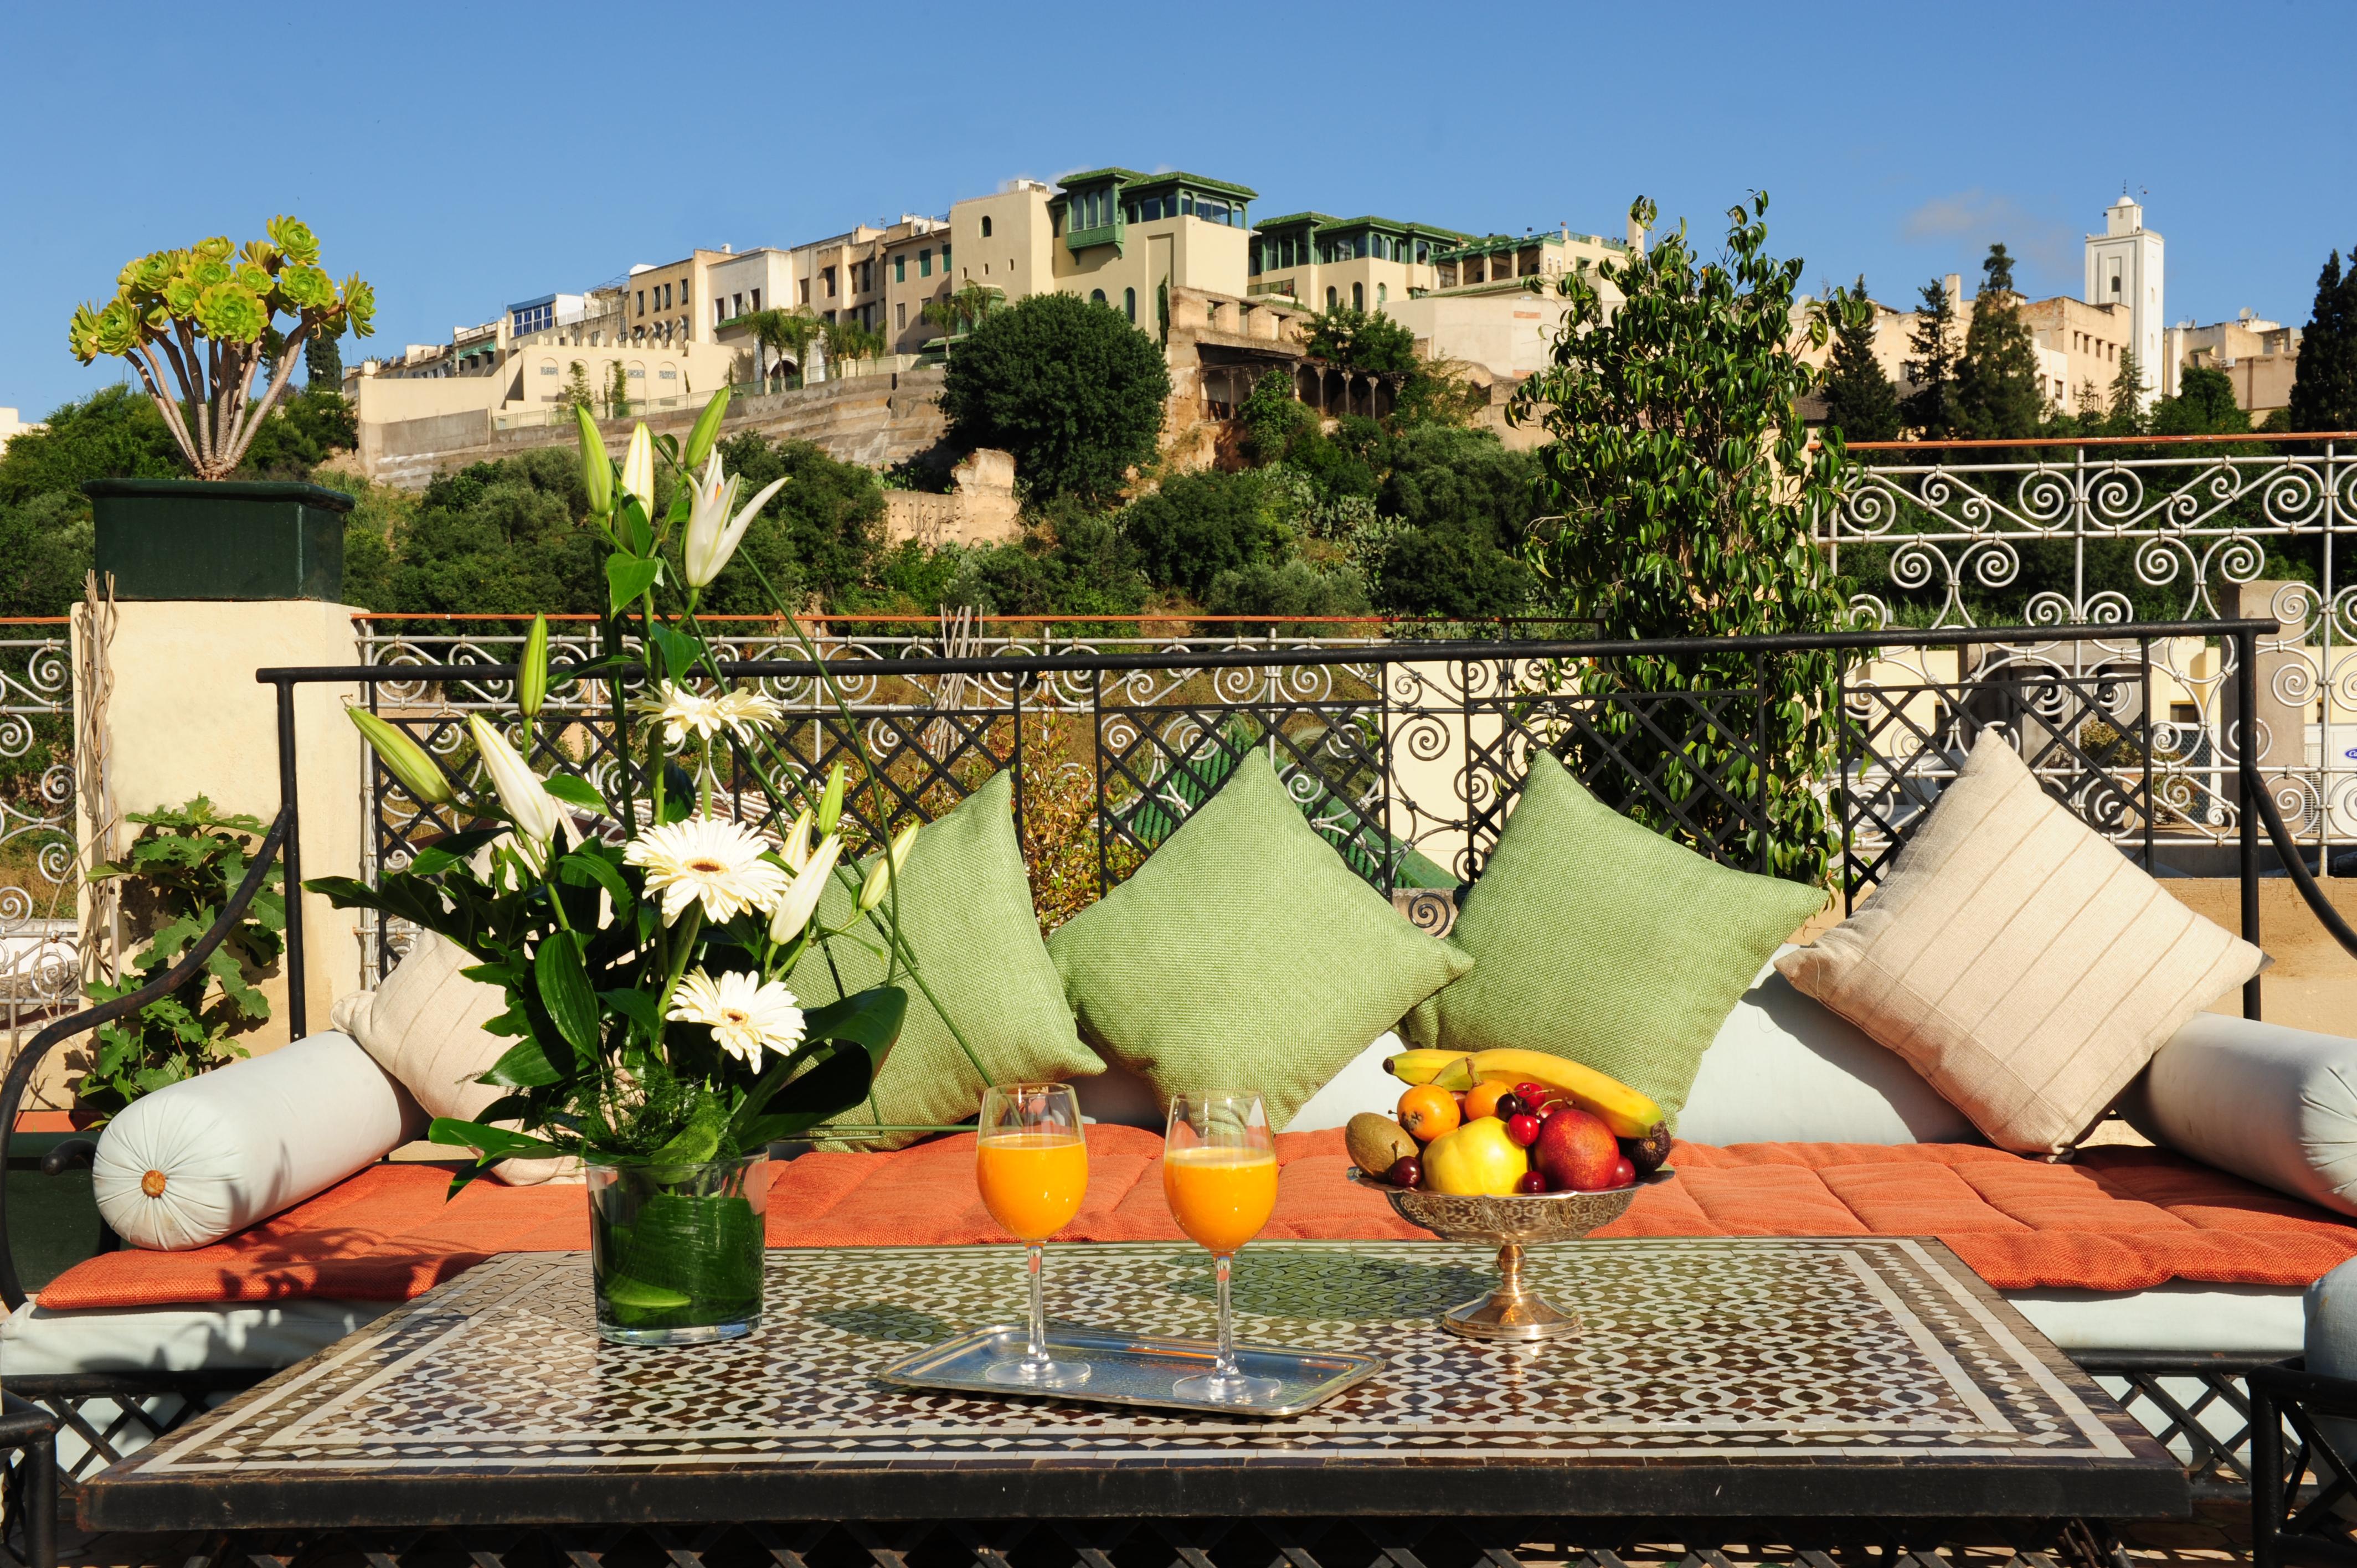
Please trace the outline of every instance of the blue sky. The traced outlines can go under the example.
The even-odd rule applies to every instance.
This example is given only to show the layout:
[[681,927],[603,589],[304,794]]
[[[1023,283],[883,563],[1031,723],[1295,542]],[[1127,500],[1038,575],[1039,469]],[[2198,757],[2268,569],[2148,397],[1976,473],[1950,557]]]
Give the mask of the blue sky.
[[376,285],[380,334],[346,355],[433,340],[534,294],[582,288],[699,245],[787,244],[995,189],[1002,180],[1110,164],[1190,169],[1259,188],[1258,211],[1374,212],[1476,231],[1573,226],[1615,235],[1638,192],[1707,233],[1749,189],[1769,190],[1771,250],[1807,258],[1810,285],[1865,274],[1878,297],[1901,303],[1934,274],[1975,271],[1990,239],[2006,241],[2033,296],[2079,289],[2081,240],[2127,181],[2167,241],[2168,315],[2210,322],[2243,308],[2303,324],[2326,252],[2357,246],[2347,70],[2357,55],[2357,5],[2285,0],[2233,8],[2150,4],[1921,6],[1311,5],[807,6],[404,3],[397,6],[18,5],[9,19],[0,285],[0,400],[32,417],[121,375],[119,360],[80,368],[65,350],[66,318],[135,254],[222,231],[243,241],[278,210],[299,214],[322,235],[327,265]]

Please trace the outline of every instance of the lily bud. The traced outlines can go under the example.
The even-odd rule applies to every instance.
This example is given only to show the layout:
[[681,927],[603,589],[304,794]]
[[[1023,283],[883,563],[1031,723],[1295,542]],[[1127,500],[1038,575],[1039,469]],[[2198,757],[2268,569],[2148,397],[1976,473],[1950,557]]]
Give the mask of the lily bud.
[[651,521],[654,516],[654,461],[651,436],[645,424],[641,421],[635,427],[627,450],[621,471],[621,489],[625,493],[638,498],[647,517]]
[[544,701],[548,684],[549,633],[545,614],[536,616],[527,637],[518,679],[518,707],[526,719],[535,719]]
[[845,789],[845,771],[844,764],[838,760],[831,768],[815,819],[816,828],[823,834],[834,832],[839,821]]
[[519,834],[544,845],[554,838],[566,816],[565,809],[548,791],[499,730],[478,714],[468,715],[468,725],[500,803]]
[[836,864],[842,846],[842,839],[831,834],[821,841],[807,863],[798,873],[772,917],[769,933],[773,941],[785,943],[800,934],[812,919]]
[[578,421],[583,478],[589,513],[594,517],[604,517],[611,512],[613,505],[613,464],[592,416],[587,407],[576,404],[575,410]]
[[728,387],[723,386],[714,395],[692,429],[682,455],[682,466],[691,470],[704,462],[714,445],[731,394]]
[[347,714],[390,773],[414,798],[427,805],[448,805],[457,798],[450,779],[414,740],[402,730],[364,709],[348,705]]
[[888,852],[878,856],[863,887],[858,903],[861,913],[870,912],[883,902],[888,892],[893,879],[902,868],[916,840],[920,824],[911,823],[895,837]]
[[808,865],[813,847],[813,815],[806,807],[795,819],[785,835],[780,854],[788,866],[798,873]]

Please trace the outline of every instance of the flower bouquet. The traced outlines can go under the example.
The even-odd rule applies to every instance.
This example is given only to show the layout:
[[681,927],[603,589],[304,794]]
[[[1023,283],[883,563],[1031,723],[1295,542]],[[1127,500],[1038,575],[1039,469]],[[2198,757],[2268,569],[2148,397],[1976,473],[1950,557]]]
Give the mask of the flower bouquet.
[[[466,789],[405,732],[359,707],[349,711],[389,772],[422,806],[449,811],[462,825],[371,886],[344,877],[307,883],[342,907],[366,907],[448,938],[477,960],[468,975],[504,989],[511,1005],[487,1027],[516,1040],[482,1079],[509,1090],[473,1122],[436,1120],[429,1137],[477,1152],[452,1191],[503,1159],[578,1155],[587,1167],[598,1326],[608,1339],[670,1344],[744,1334],[759,1322],[767,1146],[800,1135],[861,1103],[900,1029],[909,983],[924,985],[899,929],[895,879],[918,830],[905,825],[863,875],[845,855],[845,768],[838,761],[822,785],[789,765],[771,741],[776,702],[726,678],[696,617],[698,601],[783,478],[737,506],[738,485],[713,449],[727,393],[705,408],[683,446],[637,427],[619,474],[586,410],[579,421],[590,521],[609,545],[607,658],[565,674],[608,682],[623,758],[608,793],[571,773],[536,774],[527,759],[559,738],[535,730],[550,679],[546,621],[535,620],[518,672],[513,722],[470,714],[467,727],[486,788]],[[886,983],[805,1013],[786,983],[805,950],[836,940],[861,940],[888,957]],[[715,806],[716,747],[756,778],[766,802],[740,794],[730,815]],[[817,918],[822,891],[838,877],[855,897],[846,926],[829,930]],[[659,517],[654,503],[657,455],[679,471],[675,498]],[[889,823],[873,766],[866,767],[874,823]],[[791,824],[766,838],[734,814],[785,822]],[[625,635],[637,639],[644,662],[619,654]]]

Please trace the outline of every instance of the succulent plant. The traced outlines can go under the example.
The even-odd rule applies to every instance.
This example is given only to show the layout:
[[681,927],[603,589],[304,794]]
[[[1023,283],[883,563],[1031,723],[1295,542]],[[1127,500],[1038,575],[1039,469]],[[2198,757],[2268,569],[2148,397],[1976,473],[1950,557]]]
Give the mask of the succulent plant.
[[[68,328],[71,352],[85,365],[102,355],[124,358],[133,364],[194,472],[200,478],[224,478],[237,467],[264,418],[283,396],[300,346],[311,338],[372,335],[373,289],[355,274],[339,285],[318,264],[318,241],[306,224],[282,215],[266,225],[267,238],[238,246],[221,235],[132,260],[118,273],[116,295],[102,306],[78,306]],[[256,371],[266,363],[274,368],[262,395],[251,395]]]

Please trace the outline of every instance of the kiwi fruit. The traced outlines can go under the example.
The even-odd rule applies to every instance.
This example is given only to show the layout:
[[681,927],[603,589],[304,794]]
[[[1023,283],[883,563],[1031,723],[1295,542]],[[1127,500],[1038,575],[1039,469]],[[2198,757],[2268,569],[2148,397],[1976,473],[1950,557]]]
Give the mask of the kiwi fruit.
[[1356,1166],[1366,1175],[1383,1178],[1400,1159],[1417,1156],[1421,1151],[1412,1136],[1393,1118],[1377,1112],[1362,1112],[1353,1116],[1346,1127],[1346,1146]]

